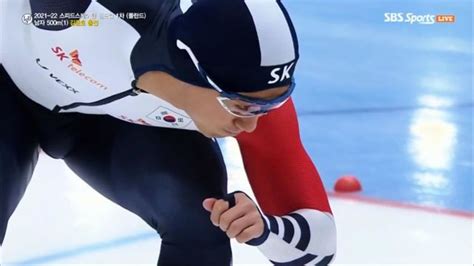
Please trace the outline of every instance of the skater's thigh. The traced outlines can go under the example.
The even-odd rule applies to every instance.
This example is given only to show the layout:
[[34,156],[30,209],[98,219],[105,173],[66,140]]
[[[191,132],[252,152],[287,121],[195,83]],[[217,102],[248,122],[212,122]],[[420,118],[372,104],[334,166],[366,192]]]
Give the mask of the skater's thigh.
[[0,113],[3,117],[0,121],[0,246],[3,241],[5,234],[8,221],[23,196],[31,177],[38,158],[38,142],[36,136],[36,129],[33,125],[32,120],[28,112],[23,106],[22,99],[16,87],[10,79],[5,71],[0,64]]
[[[36,136],[36,129],[34,126],[30,115],[23,104],[21,96],[16,86],[0,64],[0,113],[2,117],[0,121],[0,184],[4,183],[6,179],[17,178],[21,177],[22,183],[26,183],[31,174],[37,158],[37,152],[38,142]],[[5,187],[0,185],[0,189]]]
[[177,218],[178,213],[188,209],[188,217],[206,217],[206,224],[208,215],[201,205],[204,198],[209,197],[221,197],[226,193],[227,181],[224,163],[218,145],[214,141],[203,136],[199,132],[140,126],[124,122],[107,117],[101,117],[92,125],[82,132],[82,138],[79,145],[65,158],[66,163],[82,178],[93,187],[108,198],[139,215],[146,221],[153,226],[157,223],[163,226],[173,222],[169,218]]

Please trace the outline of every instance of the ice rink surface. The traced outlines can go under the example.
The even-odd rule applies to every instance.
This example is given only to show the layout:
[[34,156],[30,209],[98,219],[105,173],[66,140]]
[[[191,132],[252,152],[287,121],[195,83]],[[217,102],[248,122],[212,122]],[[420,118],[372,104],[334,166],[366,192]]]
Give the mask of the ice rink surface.
[[[25,197],[11,221],[3,252],[5,265],[57,265],[88,264],[115,265],[120,264],[139,265],[137,264],[155,265],[159,254],[159,236],[136,216],[116,205],[93,190],[70,171],[64,163],[42,155],[35,174]],[[374,202],[349,199],[342,196],[330,197],[338,229],[338,254],[334,263],[341,264],[423,264],[468,264],[472,259],[472,217],[462,213],[450,214],[428,210],[396,206]],[[233,242],[234,265],[270,265],[256,248]],[[251,192],[240,164],[239,155],[231,152],[225,157],[230,169],[230,188]],[[230,139],[222,142],[225,150],[234,150],[238,149],[234,140]]]
[[[338,228],[338,253],[334,263],[355,265],[408,264],[473,265],[473,248],[474,230],[472,132],[473,116],[472,62],[472,23],[473,5],[471,0],[444,1],[439,0],[387,1],[365,0],[286,0],[286,4],[299,34],[301,57],[297,72],[294,99],[298,112],[303,143],[316,164],[328,192]],[[139,218],[115,205],[92,190],[62,163],[42,155],[24,199],[11,219],[3,249],[4,265],[145,264],[157,264],[160,238]],[[250,192],[234,140],[226,139],[221,142],[230,174],[229,180],[230,190],[239,189]],[[421,16],[447,14],[455,15],[456,22],[428,24],[386,21],[385,13],[401,13]],[[233,243],[234,263],[238,265],[266,264],[266,260],[255,248]],[[333,184],[343,174],[357,175],[363,186],[362,192],[349,195],[333,194]]]

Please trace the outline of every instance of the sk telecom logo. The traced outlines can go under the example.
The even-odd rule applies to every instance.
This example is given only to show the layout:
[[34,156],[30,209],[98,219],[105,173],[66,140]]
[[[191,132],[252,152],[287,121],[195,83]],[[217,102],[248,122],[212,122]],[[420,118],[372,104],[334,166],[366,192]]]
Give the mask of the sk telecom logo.
[[68,54],[70,55],[72,59],[72,63],[78,65],[78,66],[82,66],[82,63],[79,58],[79,53],[77,49]]
[[106,85],[87,73],[82,70],[82,61],[80,60],[79,53],[77,49],[74,50],[67,54],[61,47],[57,46],[58,47],[51,48],[52,51],[61,62],[66,62],[68,69],[77,76],[98,88],[105,90],[109,89]]
[[79,57],[79,53],[77,49],[69,53],[69,57],[64,51],[61,47],[57,46],[59,47],[51,48],[51,49],[56,55],[59,59],[61,61],[63,61],[65,59],[69,59],[73,62],[72,63],[78,66],[82,66],[82,63]]

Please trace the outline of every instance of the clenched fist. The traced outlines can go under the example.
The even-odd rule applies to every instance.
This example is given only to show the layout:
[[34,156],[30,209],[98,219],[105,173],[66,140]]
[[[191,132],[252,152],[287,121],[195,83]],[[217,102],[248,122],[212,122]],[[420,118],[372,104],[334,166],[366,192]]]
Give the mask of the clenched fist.
[[226,233],[229,238],[235,238],[240,243],[244,243],[262,235],[264,231],[264,222],[257,207],[253,201],[243,193],[238,192],[234,194],[235,200],[235,206],[229,209],[229,202],[222,199],[208,198],[203,201],[203,207],[210,212],[210,219],[212,223]]

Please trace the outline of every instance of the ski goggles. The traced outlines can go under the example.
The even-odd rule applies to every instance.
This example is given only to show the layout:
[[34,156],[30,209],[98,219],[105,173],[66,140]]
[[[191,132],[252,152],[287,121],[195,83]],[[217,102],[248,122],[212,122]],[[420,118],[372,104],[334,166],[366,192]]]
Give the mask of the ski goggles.
[[188,46],[179,40],[177,40],[177,47],[187,52],[201,76],[203,77],[212,88],[219,92],[219,96],[216,97],[218,101],[224,109],[234,116],[246,118],[263,115],[282,106],[290,97],[295,87],[294,77],[292,79],[289,88],[285,93],[273,99],[269,99],[269,100],[242,95],[234,92],[228,92],[223,90],[210,78],[202,67],[192,51]]

